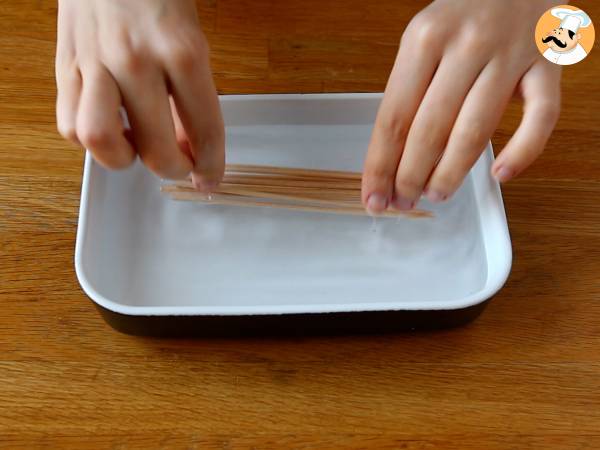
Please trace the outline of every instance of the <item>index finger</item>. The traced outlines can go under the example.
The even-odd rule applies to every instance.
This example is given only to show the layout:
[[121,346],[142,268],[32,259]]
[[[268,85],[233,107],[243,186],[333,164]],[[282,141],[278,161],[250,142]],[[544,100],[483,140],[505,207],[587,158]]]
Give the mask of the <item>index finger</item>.
[[191,38],[178,45],[183,46],[169,58],[167,64],[167,71],[171,84],[171,93],[180,119],[188,139],[194,162],[192,173],[192,180],[197,188],[208,192],[219,183],[224,173],[225,161],[225,137],[223,121],[218,97],[211,73],[207,45],[203,37]]

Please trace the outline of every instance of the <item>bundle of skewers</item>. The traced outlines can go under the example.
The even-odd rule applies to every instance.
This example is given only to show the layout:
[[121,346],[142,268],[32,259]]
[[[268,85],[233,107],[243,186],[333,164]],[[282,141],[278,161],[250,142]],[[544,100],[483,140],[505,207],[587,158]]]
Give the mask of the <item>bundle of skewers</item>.
[[[270,207],[315,212],[356,215],[367,215],[365,209],[361,202],[361,174],[352,172],[275,167],[271,166],[239,165],[227,165],[224,179],[215,190],[208,194],[197,191],[190,180],[178,181],[162,185],[161,190],[175,200],[200,202],[208,204],[247,207]],[[400,217],[423,218],[433,216],[429,211],[419,210],[402,211],[388,210],[379,215],[386,217]]]

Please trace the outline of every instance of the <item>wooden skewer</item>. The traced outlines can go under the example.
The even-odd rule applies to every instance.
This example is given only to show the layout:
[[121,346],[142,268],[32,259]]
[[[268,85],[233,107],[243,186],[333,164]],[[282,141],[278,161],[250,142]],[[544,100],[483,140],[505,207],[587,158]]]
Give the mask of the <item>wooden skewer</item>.
[[[316,195],[308,196],[298,193],[295,195],[277,192],[253,190],[245,188],[219,186],[212,195],[224,194],[268,200],[274,199],[279,200],[313,204],[317,204],[325,206],[350,206],[361,207],[360,198],[354,197],[350,197],[334,199],[320,197]],[[179,188],[164,186],[161,190],[172,193],[182,192]],[[184,192],[193,192],[189,188],[182,191]],[[206,195],[200,194],[202,196],[208,199]]]
[[[313,212],[354,215],[359,216],[366,216],[367,214],[364,208],[359,208],[339,206],[335,207],[329,206],[329,207],[314,205],[266,202],[244,199],[235,196],[227,197],[221,194],[212,194],[210,199],[199,193],[184,191],[179,192],[175,191],[170,193],[171,197],[175,200],[186,201],[195,201],[206,204],[221,205],[256,207],[269,207],[279,209],[286,209]],[[420,218],[433,217],[430,212],[421,210],[399,211],[394,211],[388,210],[377,216],[386,217],[403,217]]]
[[361,180],[361,173],[329,170],[325,170],[305,169],[285,167],[249,165],[228,164],[226,168],[226,172],[247,173],[263,174],[274,175],[285,175],[286,177],[309,178],[330,178],[342,179]]
[[[225,183],[221,183],[213,193],[226,193],[256,197],[273,198],[273,195],[283,195],[291,199],[305,199],[310,201],[321,200],[325,200],[349,202],[355,202],[360,203],[360,191],[340,190],[317,188],[298,188],[290,187],[262,186],[239,184]],[[164,185],[161,189],[166,192],[184,191],[197,192],[191,183],[173,183],[175,184]]]
[[[249,183],[242,183],[232,182],[230,178],[225,178],[218,186],[234,186],[250,188],[255,188],[259,187],[262,190],[271,190],[297,192],[306,192],[323,193],[325,188],[328,192],[343,194],[353,194],[360,193],[361,190],[360,185],[349,187],[342,187],[326,185],[319,183],[319,186],[306,185],[297,186],[279,185],[274,182],[272,183],[262,184],[253,182]],[[194,189],[191,181],[187,180],[169,182],[169,185],[174,185],[183,188],[187,188]]]
[[324,189],[323,187],[316,188],[312,187],[301,187],[279,186],[260,186],[240,184],[223,183],[223,187],[239,187],[249,189],[255,189],[260,188],[261,191],[268,192],[277,192],[321,197],[325,195],[329,196],[357,198],[360,197],[361,189],[346,189],[328,188]]
[[[341,180],[337,182],[330,180],[323,181],[319,180],[296,180],[284,178],[251,176],[242,176],[226,174],[222,183],[244,184],[257,186],[294,187],[318,188],[322,189],[325,187],[334,187],[338,189],[356,190],[360,191],[360,183],[349,181]],[[180,181],[173,184],[182,185],[182,183],[191,185],[190,182]]]
[[[304,188],[284,186],[265,185],[267,186],[230,183],[223,183],[222,181],[214,192],[218,192],[225,189],[243,189],[252,191],[256,190],[267,193],[280,193],[298,196],[305,196],[313,198],[337,198],[356,199],[360,198],[360,190],[328,189],[322,188]],[[197,191],[191,183],[184,183],[178,182],[162,186],[167,191],[182,190]]]
[[[229,165],[222,183],[215,190],[210,196],[195,190],[190,180],[180,181],[162,186],[161,190],[176,200],[196,201],[211,204],[281,208],[317,212],[326,212],[340,214],[367,215],[361,200],[361,177],[360,173],[248,165]],[[399,211],[388,210],[380,215],[384,217],[411,217],[415,218],[432,217],[430,212],[421,210]]]

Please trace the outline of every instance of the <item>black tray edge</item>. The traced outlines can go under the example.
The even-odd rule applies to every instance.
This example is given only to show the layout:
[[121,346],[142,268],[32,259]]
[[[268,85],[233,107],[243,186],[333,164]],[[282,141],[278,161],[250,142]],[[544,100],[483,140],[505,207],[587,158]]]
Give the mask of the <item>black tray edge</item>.
[[449,310],[420,310],[344,312],[272,315],[208,316],[135,316],[118,313],[94,303],[105,321],[115,330],[130,335],[155,337],[244,337],[293,336],[325,336],[355,334],[383,334],[406,331],[447,329],[463,326],[475,320],[483,311],[491,299],[466,308]]

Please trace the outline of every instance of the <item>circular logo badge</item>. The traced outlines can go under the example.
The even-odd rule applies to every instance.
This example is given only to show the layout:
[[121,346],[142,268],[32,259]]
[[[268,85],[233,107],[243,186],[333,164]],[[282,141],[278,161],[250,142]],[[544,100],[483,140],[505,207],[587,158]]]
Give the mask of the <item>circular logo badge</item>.
[[550,62],[560,65],[571,65],[579,62],[586,58],[593,46],[595,38],[594,26],[589,16],[581,9],[568,5],[561,5],[547,10],[538,21],[535,32],[535,39],[539,52]]

